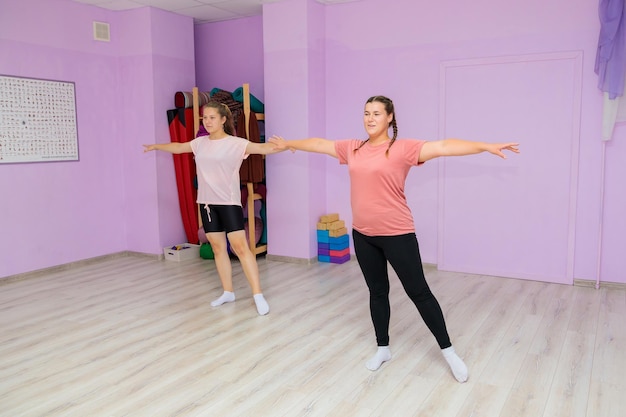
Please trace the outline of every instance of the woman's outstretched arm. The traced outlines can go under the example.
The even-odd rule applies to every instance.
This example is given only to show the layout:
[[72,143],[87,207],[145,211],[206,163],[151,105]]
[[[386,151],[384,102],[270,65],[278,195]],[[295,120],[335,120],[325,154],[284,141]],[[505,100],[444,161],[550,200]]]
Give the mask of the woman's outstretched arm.
[[320,153],[328,155],[337,158],[334,141],[321,138],[311,138],[299,140],[290,140],[288,141],[281,137],[274,135],[268,140],[279,150],[284,150],[289,149],[293,151],[298,150],[309,152]]
[[478,142],[455,139],[446,139],[436,141],[428,141],[422,146],[418,160],[421,162],[425,162],[431,159],[444,156],[462,156],[476,154],[486,152],[496,155],[502,158],[507,159],[503,151],[507,150],[519,154],[518,143],[496,143]]

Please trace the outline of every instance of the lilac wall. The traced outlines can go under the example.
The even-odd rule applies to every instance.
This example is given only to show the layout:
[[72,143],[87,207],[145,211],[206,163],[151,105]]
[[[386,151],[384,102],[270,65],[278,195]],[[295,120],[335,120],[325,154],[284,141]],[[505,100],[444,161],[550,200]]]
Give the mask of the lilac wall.
[[[612,140],[606,144],[605,178],[605,187],[604,204],[602,216],[601,266],[600,271],[602,280],[613,282],[626,283],[626,256],[624,256],[624,248],[626,248],[626,194],[624,190],[624,179],[626,175],[626,124],[622,123],[616,127]],[[592,233],[598,233],[596,229],[588,226],[597,224],[595,213],[589,212],[587,218],[581,219],[580,223],[586,224],[585,231],[590,228]],[[598,183],[589,185],[589,195],[598,195],[599,180]],[[577,251],[581,253],[581,258],[591,258],[595,260],[596,253],[583,253],[582,249]],[[581,267],[576,270],[578,277],[588,270]],[[582,238],[594,236],[588,234],[576,239],[578,244]],[[591,269],[588,261],[583,264]],[[595,169],[600,170],[600,166],[596,165]]]
[[[511,165],[517,173],[510,181],[530,192],[514,213],[537,213],[549,199],[542,199],[543,188],[531,186],[542,178],[559,172],[558,187],[574,184],[573,190],[558,200],[561,205],[574,201],[563,214],[556,205],[535,216],[514,215],[509,218],[498,212],[500,235],[505,236],[508,227],[511,231],[531,229],[538,232],[518,240],[513,232],[503,242],[511,253],[526,254],[526,264],[536,263],[530,272],[513,270],[519,267],[495,256],[485,261],[506,276],[541,279],[542,270],[549,281],[570,282],[574,279],[596,280],[601,176],[601,95],[596,88],[597,78],[593,70],[599,27],[596,2],[556,0],[547,3],[536,0],[515,3],[492,0],[462,4],[448,0],[432,3],[398,0],[391,6],[385,0],[364,0],[325,7],[326,92],[326,138],[362,137],[362,106],[368,96],[385,93],[395,101],[401,136],[435,139],[445,136],[445,125],[441,122],[454,116],[454,126],[468,126],[454,133],[469,140],[520,140],[523,153]],[[557,97],[572,110],[568,121],[560,118],[559,141],[571,139],[563,156],[544,131],[535,137],[519,137],[531,129],[516,129],[514,124],[505,132],[485,123],[482,129],[475,127],[471,112],[450,114],[440,107],[442,98],[441,64],[458,60],[516,57],[571,53],[581,55],[580,63],[564,64],[571,80],[568,94]],[[301,32],[294,28],[305,21],[285,23],[284,18],[295,5],[311,0],[287,0],[264,5],[266,105],[278,109],[267,122],[269,128],[290,137],[304,119],[288,105],[295,98],[287,96],[299,46],[293,47],[293,37]],[[437,263],[440,255],[441,225],[455,225],[462,240],[448,239],[445,248],[448,254],[462,254],[466,247],[490,247],[483,234],[463,225],[448,217],[441,219],[442,187],[446,172],[441,161],[433,161],[411,173],[407,185],[409,202],[416,218],[424,261]],[[626,245],[626,228],[622,214],[626,208],[620,184],[626,169],[618,161],[624,157],[624,129],[618,128],[613,142],[607,145],[606,203],[603,228],[602,281],[626,282],[624,257],[619,254]],[[349,217],[347,170],[331,159],[326,160],[327,209]],[[268,181],[285,197],[274,204],[289,205],[290,186],[279,181],[288,176],[291,183],[306,183],[311,177],[281,155],[268,170]],[[500,95],[535,118],[539,117],[536,102],[547,90],[508,90],[505,83]],[[529,246],[542,241],[541,221],[550,223],[552,215],[554,242],[560,242],[557,260]],[[474,212],[488,216],[493,206],[503,210],[497,193],[487,193],[472,201]],[[503,174],[502,168],[481,164],[481,156],[461,163],[478,166],[489,179]],[[556,65],[526,81],[536,88],[558,72]],[[293,233],[314,233],[303,228],[280,233],[270,224],[274,240],[293,241]],[[485,94],[477,93],[470,105],[475,114],[491,106]],[[290,34],[268,38],[268,28],[279,28]],[[455,263],[454,268],[479,273],[481,268]],[[299,250],[294,248],[273,252],[279,246],[272,246],[272,254],[281,255]],[[523,121],[525,113],[513,114],[515,122]],[[532,159],[545,165],[538,171]],[[453,201],[462,195],[444,195]],[[550,126],[550,120],[538,119]]]
[[[509,137],[512,129],[523,144],[524,153],[502,160],[487,154],[464,158],[440,159],[439,184],[437,265],[441,269],[564,283],[572,283],[573,271],[579,140],[581,72],[583,57],[581,52],[563,52],[449,61],[442,64],[440,76],[439,133],[445,137],[492,138]],[[521,97],[532,97],[534,104],[531,108]]]
[[[182,227],[172,155],[165,153],[137,153],[144,143],[163,143],[170,142],[166,110],[174,107],[174,95],[176,91],[184,90],[194,81],[194,63],[193,24],[189,19],[152,8],[142,8],[125,12],[120,18],[121,38],[134,40],[121,44],[119,57],[120,84],[126,87],[119,93],[124,101],[123,109],[131,108],[135,111],[120,119],[126,139],[123,144],[125,158],[123,163],[125,175],[124,179],[126,234],[128,250],[147,253],[159,253],[163,247],[187,241]],[[146,211],[146,203],[154,206]]]
[[[142,153],[141,144],[168,140],[165,110],[173,105],[173,94],[179,86],[193,84],[193,24],[190,18],[144,8],[128,15],[63,0],[0,0],[0,74],[75,82],[80,161],[0,165],[0,195],[5,196],[0,221],[0,277],[26,272],[126,250],[159,253],[163,246],[179,241],[184,235],[176,202],[170,197],[175,193],[171,158]],[[92,24],[94,20],[111,23],[112,42],[97,42],[92,39]]]
[[[599,141],[601,97],[596,88],[597,78],[593,70],[599,26],[596,1],[551,1],[548,8],[545,2],[535,1],[512,4],[488,0],[479,4],[454,4],[449,0],[426,6],[412,1],[397,1],[394,8],[386,7],[378,0],[366,0],[327,8],[328,74],[327,91],[332,91],[334,100],[328,100],[328,137],[342,137],[358,130],[344,127],[344,120],[349,120],[348,110],[357,106],[342,97],[364,97],[380,92],[395,98],[401,135],[431,139],[444,135],[439,124],[446,112],[440,109],[441,95],[440,64],[454,60],[582,51],[582,82],[572,94],[580,96],[579,159],[574,162],[578,181],[574,219],[568,232],[575,236],[573,252],[573,278],[595,279],[598,225],[600,173],[599,158],[601,146]],[[437,263],[438,258],[439,206],[439,171],[430,167],[431,171],[413,170],[406,190],[418,220],[417,226],[425,261]],[[481,140],[515,139],[520,141],[524,160],[538,138],[551,145],[550,136],[519,137],[521,130],[513,126],[499,137],[470,136],[466,138]],[[539,96],[529,91],[511,98],[503,98],[517,90],[503,88],[501,105],[513,99],[521,109],[534,110]],[[518,229],[530,228],[538,232],[534,237],[540,243],[542,236],[538,223],[525,216],[514,216],[510,221]],[[504,243],[511,244],[510,253],[528,254],[532,239],[516,240],[514,233]],[[606,243],[604,263],[624,265],[618,257],[609,258],[610,248],[624,248],[625,239],[615,235],[615,240]],[[515,209],[523,213],[537,211],[544,201],[537,192]],[[473,240],[460,240],[447,251],[462,253],[467,246],[488,247],[475,232]],[[493,257],[493,269],[507,272],[507,276],[524,277],[502,259]],[[499,205],[496,193],[479,196],[485,214]],[[554,172],[570,172],[570,158],[555,158],[552,162]],[[521,179],[539,181],[537,169],[530,162],[525,165]],[[371,36],[371,28],[381,21],[393,22],[396,30],[377,32],[377,36]],[[611,218],[607,208],[604,229],[623,228],[618,217]],[[527,260],[541,264],[544,270],[553,270],[554,260],[544,256]],[[456,120],[459,125],[472,126],[476,121],[468,111],[467,116]],[[626,277],[616,273],[603,275],[603,280],[626,282]],[[607,194],[618,191],[619,183],[607,176]],[[470,106],[487,110],[491,104],[478,97]],[[347,189],[331,184],[329,192],[341,195]],[[329,177],[340,175],[340,167],[329,166]],[[551,146],[537,152],[560,152]],[[542,78],[536,78],[533,87],[545,82]],[[478,272],[465,265],[464,271]],[[387,65],[371,65],[373,60]],[[506,229],[508,223],[502,222],[499,227]],[[516,120],[525,119],[522,112]],[[566,7],[567,17],[561,13]],[[572,278],[561,275],[558,279]],[[365,67],[368,71],[355,71]],[[492,175],[500,175],[495,169]]]
[[[198,86],[206,90],[218,86],[229,90],[250,81],[252,92],[267,104],[267,132],[286,136],[321,135],[331,138],[362,137],[362,103],[372,94],[386,94],[395,100],[401,136],[437,139],[451,126],[459,126],[459,135],[486,135],[460,112],[450,113],[442,108],[442,65],[460,60],[527,56],[540,54],[581,53],[580,84],[571,97],[579,96],[578,157],[574,164],[559,155],[552,168],[560,174],[572,166],[576,183],[574,209],[563,215],[573,218],[564,232],[573,237],[573,248],[559,248],[561,258],[572,257],[573,273],[559,271],[560,277],[596,280],[599,236],[602,231],[602,280],[624,283],[626,226],[623,214],[626,210],[622,182],[625,176],[626,128],[618,125],[613,140],[607,144],[604,212],[600,223],[601,154],[600,131],[602,104],[593,67],[599,27],[596,2],[573,0],[506,2],[483,0],[465,5],[449,0],[433,3],[398,0],[392,6],[385,0],[364,0],[324,7],[311,0],[287,0],[264,5],[265,16],[196,26]],[[0,55],[0,73],[76,82],[81,162],[0,165],[0,194],[11,197],[0,218],[0,277],[124,250],[136,250],[157,253],[160,247],[183,235],[171,175],[170,155],[133,153],[147,140],[168,141],[160,116],[170,106],[173,92],[194,86],[193,39],[190,19],[152,11],[116,13],[60,0],[0,1]],[[267,176],[274,211],[268,209],[270,254],[310,257],[313,232],[310,227],[321,211],[337,211],[350,223],[347,171],[334,160],[313,155],[273,155]],[[406,186],[425,262],[437,262],[440,255],[441,202],[462,197],[457,193],[441,195],[447,167],[439,160],[412,171]],[[513,126],[497,139],[520,139],[523,153],[510,165],[519,171],[511,182],[533,191],[532,182],[541,180],[529,156],[539,160],[540,153],[558,152],[547,137],[543,142],[519,137],[521,131]],[[91,41],[91,20],[111,21],[114,40],[109,44]],[[462,253],[471,229],[455,225],[455,239],[447,239],[447,254]],[[518,216],[502,220],[501,231],[537,228],[537,220]],[[475,213],[487,213],[500,203],[495,195],[488,194],[472,202]],[[534,212],[541,209],[541,195],[529,195],[516,210]],[[481,165],[481,157],[461,160],[487,172],[490,180],[501,174],[501,169]],[[507,97],[521,109],[534,109],[537,96]],[[507,241],[519,253],[527,252],[527,241],[518,244],[513,233]],[[506,261],[493,257],[493,266],[514,277]],[[535,255],[536,268],[549,270],[553,261]],[[484,96],[476,93],[472,110],[487,108]],[[482,233],[473,233],[475,247],[483,246]],[[147,108],[128,115],[129,109],[145,103]],[[294,198],[294,188],[302,186],[304,195]],[[132,122],[139,118],[149,121],[140,127]],[[325,192],[316,182],[325,177]],[[493,137],[466,137],[470,139],[497,140]],[[452,218],[444,217],[443,224],[453,224]],[[144,72],[152,81],[141,80]]]
[[252,94],[261,100],[265,94],[264,90],[262,16],[251,17],[221,22],[203,24],[195,26],[195,45],[196,81],[200,91],[209,91],[217,87],[231,92],[245,83],[249,83]]
[[[325,98],[323,86],[325,82],[324,7],[312,1],[269,4],[264,7],[264,27],[266,86],[266,127],[268,135],[277,134],[289,138],[298,138],[314,136],[324,136],[325,126]],[[304,259],[316,258],[317,246],[315,228],[320,216],[327,213],[327,206],[325,156],[301,152],[286,152],[267,157],[268,202],[267,207],[268,231],[268,254]],[[280,25],[270,23],[278,20],[282,21]]]

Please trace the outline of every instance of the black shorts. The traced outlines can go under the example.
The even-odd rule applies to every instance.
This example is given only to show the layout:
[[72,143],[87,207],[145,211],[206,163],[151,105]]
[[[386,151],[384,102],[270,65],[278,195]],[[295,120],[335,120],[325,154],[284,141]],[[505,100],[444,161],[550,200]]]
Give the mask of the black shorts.
[[237,205],[213,205],[199,204],[204,233],[220,232],[224,232],[228,233],[240,230],[244,230],[244,220],[242,207]]

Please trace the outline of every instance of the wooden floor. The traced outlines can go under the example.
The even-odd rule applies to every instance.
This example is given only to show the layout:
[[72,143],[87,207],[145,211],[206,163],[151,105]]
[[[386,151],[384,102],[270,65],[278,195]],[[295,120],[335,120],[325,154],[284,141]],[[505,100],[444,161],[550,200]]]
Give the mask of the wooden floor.
[[123,256],[0,285],[0,417],[46,416],[114,417],[123,416],[239,416],[252,417],[292,416],[555,417],[626,417],[626,292],[622,289],[592,288],[442,272],[427,266],[427,278],[443,309],[455,348],[469,366],[470,380],[462,385],[454,379],[432,337],[392,273],[391,361],[372,373],[363,366],[376,348],[368,307],[368,294],[356,263],[300,265],[259,259],[263,288],[272,311],[266,316],[258,316],[239,263],[234,262],[237,302],[214,308],[208,303],[222,293],[212,261],[194,260],[179,263],[134,256]]

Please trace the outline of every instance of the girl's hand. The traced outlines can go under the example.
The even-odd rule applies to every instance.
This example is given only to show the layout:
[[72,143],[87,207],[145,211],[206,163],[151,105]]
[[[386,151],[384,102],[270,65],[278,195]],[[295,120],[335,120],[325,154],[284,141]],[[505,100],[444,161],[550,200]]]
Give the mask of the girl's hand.
[[156,145],[151,144],[153,145],[143,145],[144,149],[144,152],[152,151],[156,149],[155,146]]

